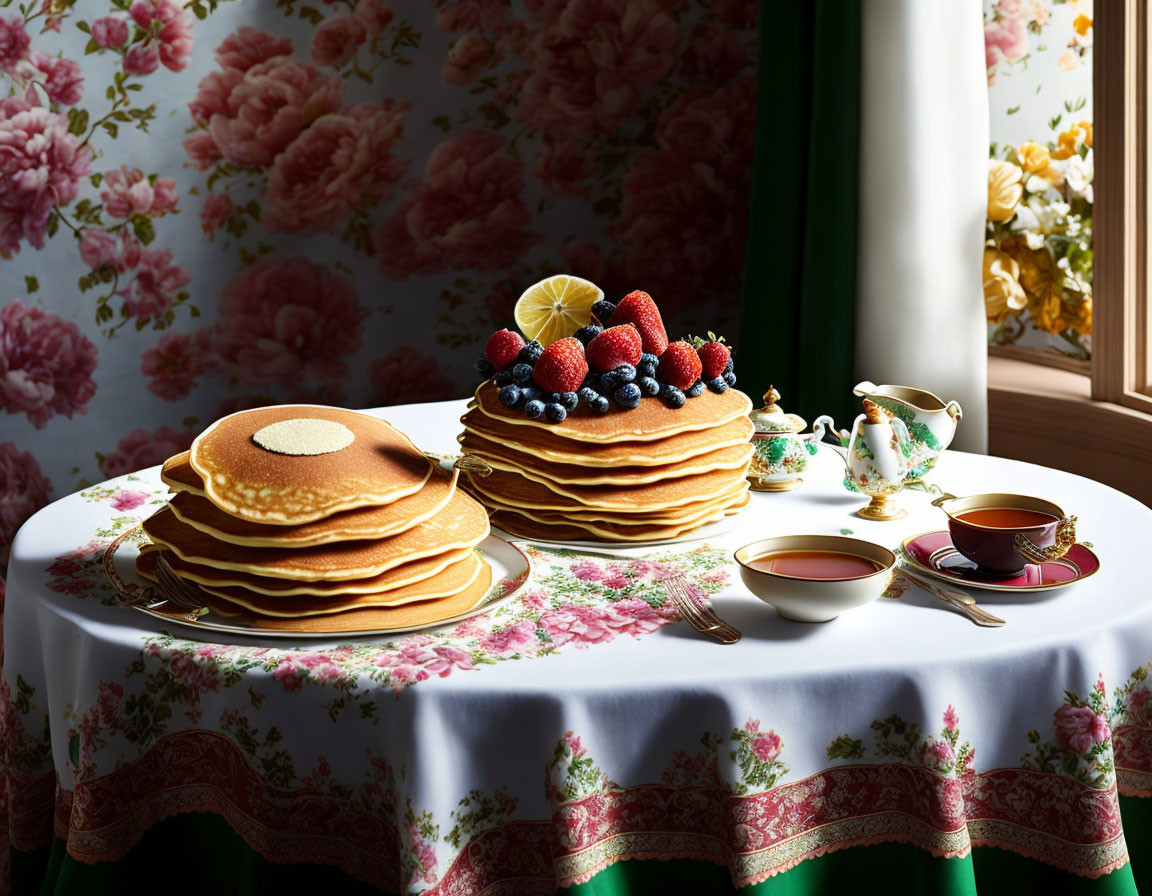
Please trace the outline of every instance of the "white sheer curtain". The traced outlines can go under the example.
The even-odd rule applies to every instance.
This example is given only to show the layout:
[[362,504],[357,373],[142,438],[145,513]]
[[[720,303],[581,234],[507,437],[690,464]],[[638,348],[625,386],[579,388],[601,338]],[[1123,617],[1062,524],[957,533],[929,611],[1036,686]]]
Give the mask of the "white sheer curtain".
[[860,196],[857,289],[856,366],[860,379],[920,387],[962,404],[965,413],[953,446],[963,450],[985,452],[987,444],[986,330],[982,292],[981,267],[987,188],[988,117],[981,0],[867,0],[862,18]]

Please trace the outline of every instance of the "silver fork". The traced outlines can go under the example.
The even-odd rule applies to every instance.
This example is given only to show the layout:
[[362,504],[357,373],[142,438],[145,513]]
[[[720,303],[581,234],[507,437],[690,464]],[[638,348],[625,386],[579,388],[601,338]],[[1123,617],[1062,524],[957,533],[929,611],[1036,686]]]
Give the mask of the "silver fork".
[[680,615],[698,632],[709,635],[724,644],[733,644],[740,640],[741,634],[736,628],[719,618],[710,605],[699,602],[690,589],[690,584],[682,574],[676,574],[664,580],[664,587],[669,598]]
[[977,605],[975,599],[962,592],[947,590],[924,578],[911,572],[902,559],[898,572],[908,580],[942,600],[961,612],[977,625],[988,627],[997,627],[1005,625],[1005,621],[989,613]]

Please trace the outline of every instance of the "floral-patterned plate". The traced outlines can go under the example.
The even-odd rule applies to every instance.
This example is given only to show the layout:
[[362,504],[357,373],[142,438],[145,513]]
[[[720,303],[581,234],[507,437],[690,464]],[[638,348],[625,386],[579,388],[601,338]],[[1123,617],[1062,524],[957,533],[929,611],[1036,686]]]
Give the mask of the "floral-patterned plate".
[[136,574],[135,563],[143,546],[150,544],[141,527],[137,527],[124,533],[109,545],[104,554],[104,569],[114,587],[128,606],[153,617],[201,631],[220,632],[265,637],[300,639],[364,637],[396,634],[438,628],[484,613],[506,602],[519,592],[529,577],[531,569],[528,557],[519,547],[491,534],[475,549],[491,570],[493,585],[468,611],[419,625],[356,631],[285,631],[257,628],[235,620],[226,620],[202,609],[190,611],[163,602],[153,584]]
[[1070,585],[1094,574],[1100,567],[1099,557],[1084,544],[1074,544],[1061,561],[1026,565],[1020,574],[1015,576],[993,576],[979,571],[974,563],[963,556],[956,550],[947,531],[943,530],[921,534],[907,539],[903,542],[903,552],[915,570],[937,579],[971,588],[1010,592],[1024,592],[1052,590]]

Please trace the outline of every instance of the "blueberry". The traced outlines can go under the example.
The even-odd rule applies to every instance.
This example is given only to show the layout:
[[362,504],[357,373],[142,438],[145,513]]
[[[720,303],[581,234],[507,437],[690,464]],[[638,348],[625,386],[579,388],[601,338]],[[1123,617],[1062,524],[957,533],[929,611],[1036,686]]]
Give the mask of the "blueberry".
[[658,366],[658,357],[651,353],[643,353],[637,365],[638,376],[642,376],[654,377]]
[[728,388],[728,384],[723,376],[719,376],[707,382],[707,387],[712,391],[719,394],[725,392]]
[[582,382],[578,391],[586,388],[595,391],[598,389],[599,381],[599,374],[590,372]]
[[611,394],[622,382],[615,371],[610,371],[599,376],[599,391],[602,393]]
[[686,400],[683,392],[678,388],[669,384],[664,384],[661,388],[660,393],[660,397],[668,407],[675,409],[683,406]]
[[577,391],[578,398],[586,403],[591,404],[595,399],[599,397],[599,393],[589,386],[583,386]]
[[545,413],[545,403],[537,399],[526,402],[524,408],[525,412],[528,417],[534,419],[538,418]]
[[496,373],[494,377],[494,382],[497,387],[503,387],[513,383],[513,376],[510,367],[506,367]]
[[498,395],[498,399],[502,405],[509,408],[513,408],[519,405],[522,400],[522,393],[519,387],[515,385],[507,385],[500,389]]
[[705,389],[705,385],[702,380],[698,380],[684,393],[689,397],[698,397]]
[[577,392],[566,392],[559,395],[558,403],[564,408],[566,412],[572,412],[578,407],[579,399]]
[[547,420],[554,423],[559,423],[564,421],[567,415],[567,411],[561,404],[553,402],[546,405],[544,411]]
[[518,362],[534,365],[539,358],[544,348],[538,341],[534,340],[525,345],[520,351],[517,358]]
[[528,384],[519,387],[521,391],[521,395],[522,401],[527,402],[538,399],[542,394],[540,390],[534,385]]
[[523,362],[514,364],[512,371],[513,382],[520,384],[526,383],[531,379],[533,371],[532,365]]
[[639,403],[642,396],[640,388],[635,383],[626,383],[618,388],[614,395],[616,403],[621,407],[627,409],[635,408]]
[[636,379],[637,371],[633,365],[629,364],[623,364],[615,368],[614,372],[619,376],[621,383],[631,383]]
[[606,323],[616,308],[615,304],[606,300],[601,300],[592,305],[592,314],[602,323]]
[[597,396],[594,400],[589,403],[593,410],[602,414],[608,412],[610,408],[610,403],[607,397],[601,396]]
[[733,361],[730,356],[727,361],[726,365],[722,373],[730,372],[734,370],[734,365]]
[[737,381],[736,376],[732,370],[729,370],[723,374],[723,378],[730,387],[734,387]]
[[654,397],[658,395],[660,391],[660,385],[654,377],[650,376],[642,376],[635,381],[644,396]]
[[603,328],[595,324],[591,324],[577,330],[573,335],[586,346],[596,336],[602,332]]
[[495,370],[493,366],[485,357],[480,357],[475,363],[475,368],[482,376],[486,378],[490,377],[494,374]]

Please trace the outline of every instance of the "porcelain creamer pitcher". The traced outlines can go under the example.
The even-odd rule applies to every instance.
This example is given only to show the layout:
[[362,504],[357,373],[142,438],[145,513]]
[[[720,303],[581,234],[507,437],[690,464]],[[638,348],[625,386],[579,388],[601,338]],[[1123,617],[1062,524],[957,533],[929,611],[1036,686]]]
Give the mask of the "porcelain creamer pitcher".
[[853,388],[854,393],[882,407],[906,425],[911,439],[912,451],[912,478],[921,478],[933,468],[939,456],[953,440],[958,422],[962,417],[962,408],[956,400],[946,402],[931,392],[911,387],[895,385],[877,385],[869,381],[862,381]]
[[[902,487],[912,470],[912,444],[908,429],[901,420],[877,404],[865,398],[864,403],[865,413],[857,417],[845,446],[829,445],[844,457],[847,474],[846,483],[870,497],[871,503],[857,512],[862,518],[877,520],[890,520],[905,517],[905,511],[895,506],[892,497]],[[826,415],[818,418],[812,426],[817,439],[822,439],[826,427],[843,441],[843,435],[837,431],[831,418]]]

